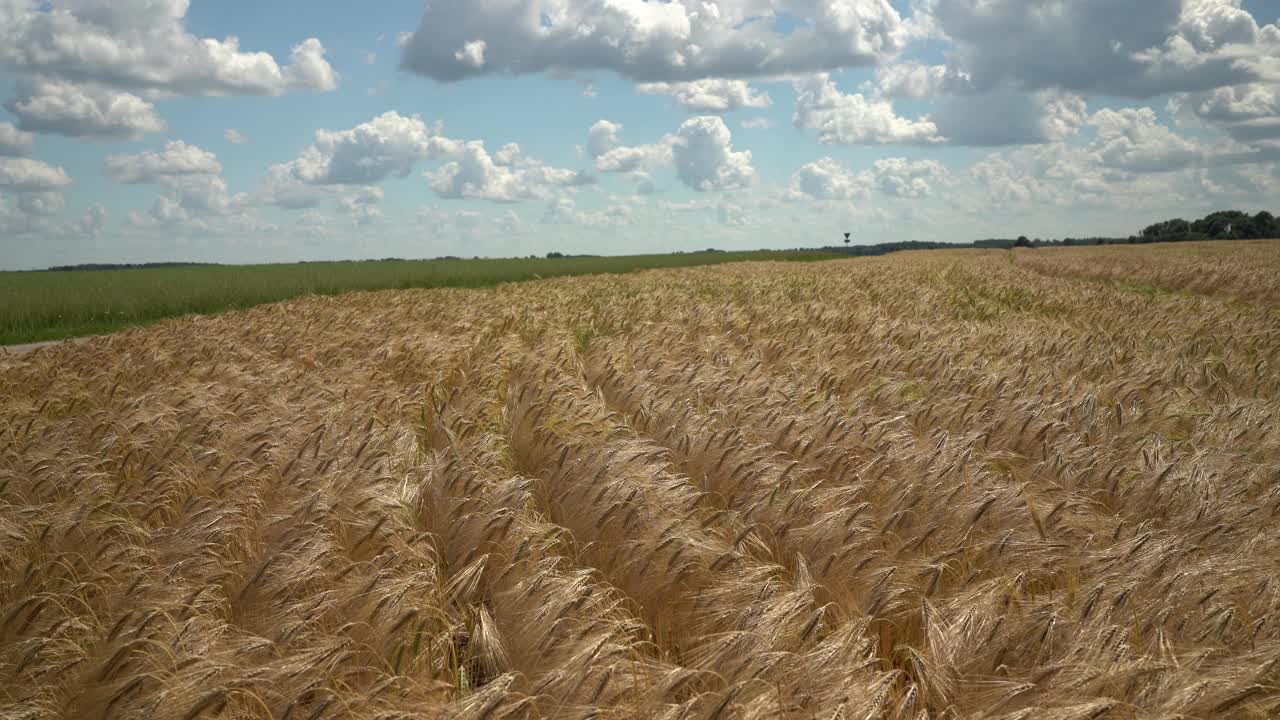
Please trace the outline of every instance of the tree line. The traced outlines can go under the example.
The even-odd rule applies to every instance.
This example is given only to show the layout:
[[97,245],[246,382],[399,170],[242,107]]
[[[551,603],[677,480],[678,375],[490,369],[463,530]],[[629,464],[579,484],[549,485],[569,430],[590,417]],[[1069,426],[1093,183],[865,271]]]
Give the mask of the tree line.
[[1253,215],[1237,210],[1215,212],[1193,221],[1177,218],[1153,224],[1143,229],[1140,233],[1126,237],[1069,237],[1061,239],[1045,239],[1022,236],[1015,239],[992,238],[975,241],[973,247],[988,248],[1070,246],[1223,240],[1280,239],[1280,219],[1265,210]]
[[1252,216],[1245,212],[1232,210],[1216,212],[1198,220],[1190,221],[1178,218],[1151,225],[1142,231],[1141,236],[1143,242],[1169,242],[1205,240],[1256,239],[1280,238],[1280,221],[1270,212],[1262,211]]

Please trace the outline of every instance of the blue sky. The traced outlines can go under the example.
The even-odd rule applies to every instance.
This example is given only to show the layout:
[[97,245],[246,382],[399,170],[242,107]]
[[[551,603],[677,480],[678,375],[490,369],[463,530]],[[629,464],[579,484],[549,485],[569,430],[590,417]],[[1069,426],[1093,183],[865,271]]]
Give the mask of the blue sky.
[[1263,209],[1280,194],[1280,1],[1198,0],[933,0],[677,1],[455,0],[334,3],[155,0],[0,1],[0,270],[89,262],[201,261],[260,262],[362,257],[510,256],[553,251],[616,254],[704,248],[806,247],[838,241],[847,230],[860,242],[1133,233],[1151,221],[1223,208]]

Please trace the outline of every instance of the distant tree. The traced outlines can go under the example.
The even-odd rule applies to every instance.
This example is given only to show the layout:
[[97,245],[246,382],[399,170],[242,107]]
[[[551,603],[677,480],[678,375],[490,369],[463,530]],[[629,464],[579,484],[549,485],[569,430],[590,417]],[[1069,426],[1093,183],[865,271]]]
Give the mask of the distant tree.
[[1014,247],[1023,248],[1032,247],[1031,242],[1027,236],[1019,236],[1014,244]]
[[1273,239],[1280,238],[1280,221],[1267,211],[1260,211],[1253,219],[1253,227],[1259,239]]

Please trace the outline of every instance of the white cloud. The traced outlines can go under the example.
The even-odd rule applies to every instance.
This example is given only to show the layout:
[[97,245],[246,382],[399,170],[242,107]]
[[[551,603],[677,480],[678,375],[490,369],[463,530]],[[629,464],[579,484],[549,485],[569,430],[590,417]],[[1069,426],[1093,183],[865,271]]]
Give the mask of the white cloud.
[[1161,172],[1185,168],[1203,162],[1206,152],[1197,144],[1173,133],[1170,129],[1158,123],[1154,112],[1149,108],[1132,109],[1124,108],[1119,110],[1104,109],[1094,114],[1088,123],[1096,129],[1097,139],[1094,148],[1102,165],[1134,172]]
[[447,199],[475,199],[507,203],[530,199],[545,199],[551,196],[553,189],[579,186],[592,183],[595,179],[576,171],[551,167],[523,155],[518,145],[510,144],[491,156],[480,141],[472,141],[465,144],[456,155],[456,159],[427,174],[432,189],[441,197]]
[[426,175],[433,190],[445,199],[471,199],[505,202],[550,198],[553,189],[574,187],[595,182],[593,177],[577,171],[553,167],[523,154],[518,145],[509,144],[491,156],[481,141],[462,141],[444,137],[442,126],[428,126],[419,116],[407,117],[391,111],[346,131],[317,130],[315,143],[290,162],[270,167],[261,194],[265,202],[292,209],[314,208],[327,196],[341,196],[338,203],[351,212],[349,198],[366,196],[350,194],[352,188],[371,187],[391,177],[407,177],[419,163],[431,160],[449,161]]
[[494,225],[500,230],[508,234],[513,234],[521,232],[526,228],[523,219],[513,210],[508,210],[493,219]]
[[116,181],[129,184],[156,184],[163,190],[145,216],[135,212],[130,216],[135,226],[174,225],[191,222],[195,230],[212,231],[214,220],[243,226],[257,224],[250,197],[244,193],[232,194],[221,175],[222,167],[215,154],[181,141],[171,141],[158,151],[108,156],[104,164],[105,172]]
[[656,190],[648,170],[673,164],[678,178],[692,189],[703,191],[734,189],[748,186],[756,179],[756,171],[751,165],[752,154],[748,151],[733,151],[731,131],[719,116],[700,116],[687,119],[675,133],[666,135],[656,143],[633,146],[622,145],[618,135],[622,125],[605,120],[598,121],[588,132],[587,154],[592,157],[596,170],[603,173],[622,174],[636,181],[639,194],[647,194]]
[[1170,107],[1180,121],[1189,117],[1221,131],[1241,142],[1251,142],[1280,139],[1280,82],[1272,83],[1255,83],[1219,88],[1209,92],[1179,95],[1170,100]]
[[733,227],[744,227],[749,224],[749,220],[746,210],[737,204],[725,201],[720,203],[717,207],[716,212],[716,217],[722,225]]
[[[871,93],[843,93],[825,73],[794,81],[797,97],[794,123],[798,128],[817,130],[820,143],[850,145],[924,144],[945,143],[954,145],[985,146],[1040,143],[1063,139],[1075,134],[1088,117],[1086,103],[1080,96],[1059,90],[1027,91],[1009,88],[976,89],[965,75],[941,65],[925,66],[914,62],[881,67]],[[935,114],[914,119],[901,117],[895,111],[892,99],[897,97],[932,100]]]
[[161,184],[168,188],[170,197],[175,198],[182,208],[200,215],[224,216],[247,212],[251,204],[249,196],[244,193],[230,194],[226,181],[221,177],[214,175],[203,175],[172,178]]
[[385,195],[383,190],[378,187],[363,187],[350,194],[344,196],[339,199],[339,208],[353,218],[358,225],[369,225],[381,220],[383,213],[379,206]]
[[936,161],[928,160],[911,161],[904,158],[886,158],[875,161],[873,174],[877,186],[882,193],[892,196],[914,198],[923,197],[932,194],[934,184],[946,178],[948,173],[944,167]]
[[687,120],[677,132],[671,146],[677,176],[688,186],[699,191],[725,190],[745,187],[753,183],[756,177],[756,171],[751,165],[752,155],[750,151],[735,152],[732,148],[731,132],[720,117],[712,116],[701,116]]
[[483,216],[478,211],[464,210],[459,210],[455,212],[453,220],[455,225],[464,230],[473,230],[477,228],[482,224]]
[[592,158],[595,169],[601,173],[622,174],[635,181],[649,192],[653,190],[653,181],[647,170],[657,167],[668,165],[672,162],[672,136],[668,135],[656,143],[636,146],[624,146],[617,134],[624,126],[605,120],[600,120],[589,129],[586,153]]
[[53,191],[26,192],[18,196],[17,206],[24,212],[30,215],[49,217],[58,214],[65,206],[65,198],[61,192]]
[[[1075,213],[1087,208],[1114,215],[1142,212],[1157,218],[1171,214],[1192,215],[1230,204],[1266,205],[1280,185],[1280,154],[1241,146],[1230,141],[1209,144],[1178,135],[1158,121],[1151,108],[1101,109],[1087,120],[1093,137],[1084,143],[1056,142],[993,154],[976,163],[966,174],[973,184],[952,198],[954,205],[968,213],[973,208],[986,208],[991,211],[1045,214],[1059,207]],[[1075,226],[1079,216],[1073,214],[1062,219],[1068,228]]]
[[754,130],[767,130],[773,128],[773,121],[766,117],[757,117],[744,120],[739,124],[743,129]]
[[294,171],[293,162],[269,166],[263,182],[256,195],[264,203],[291,210],[305,210],[317,208],[326,198],[338,196],[344,187],[340,185],[312,185],[301,180]]
[[1039,121],[1039,127],[1045,139],[1051,141],[1065,140],[1075,134],[1088,118],[1088,109],[1086,101],[1078,95],[1048,91],[1043,91],[1037,94],[1036,99],[1043,109]]
[[591,159],[596,159],[621,145],[617,134],[624,126],[602,119],[597,122],[589,129],[586,150]]
[[269,53],[241,51],[237,38],[199,38],[187,30],[185,21],[189,0],[64,0],[49,7],[41,0],[6,0],[0,4],[0,66],[20,76],[56,77],[79,83],[93,83],[126,90],[149,90],[184,95],[252,94],[269,95],[295,89],[331,90],[337,78],[323,56],[324,48],[316,39],[308,39],[293,48],[289,64],[281,67]]
[[111,177],[119,182],[132,184],[155,183],[167,178],[195,175],[218,175],[223,168],[214,154],[182,141],[171,141],[160,151],[151,151],[129,155],[112,155],[107,158],[104,165],[106,171]]
[[405,117],[392,110],[349,130],[341,131],[318,130],[314,144],[303,151],[298,158],[276,168],[275,175],[292,177],[303,183],[313,185],[366,185],[378,183],[391,176],[406,177],[419,162],[455,153],[461,144],[443,136],[441,127],[428,127],[419,116]]
[[487,48],[487,42],[483,40],[478,40],[465,43],[462,49],[454,54],[455,60],[473,69],[480,69],[484,67],[485,63],[485,52]]
[[944,65],[926,65],[914,62],[907,62],[881,66],[877,70],[877,85],[880,93],[886,98],[900,98],[925,99],[941,93],[953,79],[949,79],[948,67]]
[[99,140],[132,140],[167,129],[151,101],[170,96],[211,95],[277,95],[294,89],[331,90],[337,86],[337,75],[324,57],[326,51],[318,39],[310,38],[293,47],[287,64],[281,65],[267,52],[242,52],[237,38],[199,38],[187,30],[185,18],[190,0],[0,0],[0,72],[17,78],[17,94],[4,104],[25,130]]
[[934,0],[929,8],[931,25],[956,46],[952,57],[961,70],[969,74],[980,91],[1010,85],[1029,90],[1058,88],[1069,91],[1143,97],[1178,91],[1198,91],[1255,80],[1265,71],[1274,51],[1267,43],[1268,34],[1236,0],[1081,0]]
[[945,167],[933,160],[912,160],[894,157],[880,159],[874,162],[873,169],[855,173],[828,156],[801,167],[792,177],[789,188],[783,195],[783,199],[793,202],[805,199],[843,202],[868,199],[873,189],[891,197],[918,198],[932,194],[935,185],[947,179],[949,174]]
[[673,158],[671,137],[668,136],[658,143],[636,146],[616,146],[594,159],[595,170],[606,173],[634,174],[644,172],[649,168],[670,164]]
[[286,89],[311,89],[321,91],[332,91],[338,87],[338,75],[325,59],[326,50],[317,38],[309,38],[292,48],[289,65],[283,67],[282,74]]
[[224,133],[224,138],[229,142],[237,145],[248,144],[252,141],[245,135],[236,129],[227,129]]
[[29,156],[32,152],[34,147],[34,135],[19,129],[7,122],[0,122],[0,156],[19,157]]
[[18,118],[23,129],[40,133],[60,134],[71,137],[113,140],[135,140],[149,133],[162,132],[168,128],[152,104],[133,94],[90,84],[78,84],[57,80],[38,78],[32,81],[19,83],[16,96],[5,103],[5,107]]
[[682,108],[691,113],[722,113],[740,109],[763,109],[772,106],[772,101],[768,93],[754,89],[746,81],[711,78],[689,82],[673,83],[643,83],[636,86],[641,93],[658,94],[670,94]]
[[60,191],[72,182],[64,169],[25,156],[32,151],[33,137],[6,123],[0,123],[0,192],[0,235],[16,237],[51,232],[53,228],[47,220],[65,208],[65,198]]
[[98,238],[104,229],[109,215],[104,205],[100,203],[94,203],[88,208],[83,216],[72,225],[72,229],[75,234],[92,238]]
[[35,192],[57,190],[71,184],[71,179],[61,167],[55,167],[41,161],[29,158],[0,156],[0,188],[18,192]]
[[574,201],[566,196],[559,196],[551,201],[545,211],[542,220],[543,224],[560,224],[596,228],[614,227],[632,220],[635,212],[631,206],[623,204],[611,204],[601,210],[593,211],[584,211],[578,210]]
[[866,171],[855,174],[845,168],[832,158],[825,157],[801,167],[792,177],[787,199],[796,200],[806,197],[821,200],[835,200],[840,201],[866,198],[874,182],[874,178],[871,173]]
[[796,109],[793,119],[796,128],[817,130],[819,141],[825,144],[855,145],[924,144],[941,142],[937,126],[927,118],[913,120],[896,115],[892,103],[886,100],[873,98],[869,99],[864,94],[846,94],[840,91],[827,74],[819,74],[796,82]]
[[[869,65],[902,49],[910,31],[891,4],[883,0],[814,0],[799,4],[777,0],[673,0],[669,2],[619,2],[612,0],[546,0],[535,5],[521,0],[470,0],[468,2],[429,2],[417,30],[402,41],[402,67],[441,81],[455,81],[487,73],[526,73],[610,70],[640,82],[679,82],[713,77],[744,78],[817,71],[835,67]],[[780,30],[775,23],[787,15],[792,29]]]

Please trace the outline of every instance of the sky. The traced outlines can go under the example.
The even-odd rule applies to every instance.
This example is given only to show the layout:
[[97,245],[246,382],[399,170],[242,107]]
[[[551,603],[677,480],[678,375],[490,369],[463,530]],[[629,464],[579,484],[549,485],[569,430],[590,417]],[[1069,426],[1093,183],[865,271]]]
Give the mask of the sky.
[[1228,209],[1280,211],[1280,0],[401,0],[330,4],[292,0],[0,0],[0,271],[85,263],[185,261],[249,263],[331,259],[517,256],[549,253],[625,254],[690,250],[812,247],[839,243],[848,231],[858,244],[907,240],[966,242],[985,237],[1127,236],[1156,221]]

